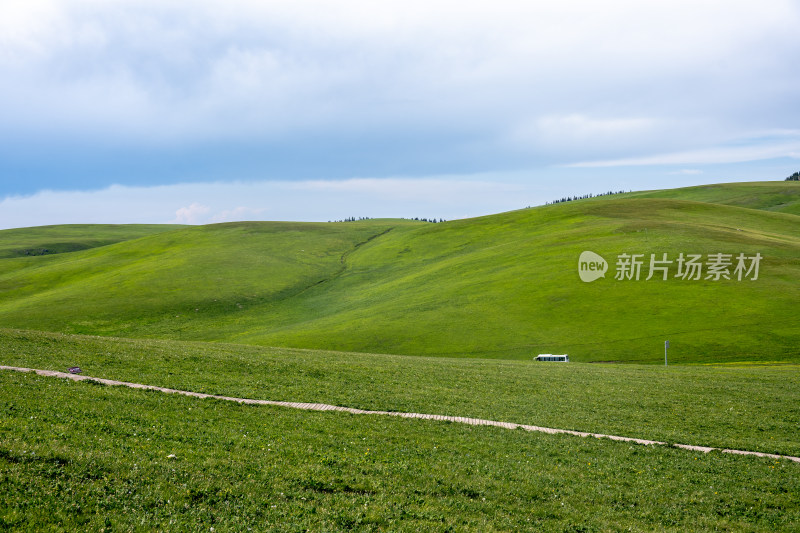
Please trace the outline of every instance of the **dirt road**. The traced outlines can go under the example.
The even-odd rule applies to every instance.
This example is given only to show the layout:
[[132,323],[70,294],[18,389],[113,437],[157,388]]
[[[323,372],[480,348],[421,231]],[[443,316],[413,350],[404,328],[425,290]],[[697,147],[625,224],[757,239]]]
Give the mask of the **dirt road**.
[[[100,378],[62,372],[0,365],[0,370],[7,370],[23,372],[33,372],[39,375],[69,379],[76,381],[90,380],[110,386],[123,386],[137,389],[154,390],[166,393],[182,395],[199,398],[210,398],[247,404],[280,406],[298,409],[321,411],[337,411],[355,414],[394,416],[399,417],[452,422],[478,426],[493,426],[509,429],[520,429],[551,434],[566,434],[584,437],[602,438],[644,445],[666,445],[664,442],[620,436],[576,431],[473,418],[431,414],[366,410],[316,403],[307,403],[261,400],[214,395]],[[678,448],[706,453],[716,450],[725,453],[754,456],[777,459],[786,459],[800,463],[800,457],[762,453],[753,451],[725,449],[683,444],[672,444]]]

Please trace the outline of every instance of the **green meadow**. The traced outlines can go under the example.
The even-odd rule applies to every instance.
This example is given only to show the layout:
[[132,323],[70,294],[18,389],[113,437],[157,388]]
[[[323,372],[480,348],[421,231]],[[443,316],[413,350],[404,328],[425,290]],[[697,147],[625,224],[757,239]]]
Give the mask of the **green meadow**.
[[529,361],[419,357],[271,348],[217,343],[107,338],[0,329],[4,365],[65,371],[69,367],[78,366],[90,376],[233,397],[329,404],[372,410],[430,413],[488,419],[664,441],[800,456],[800,374],[798,365],[681,365],[675,366],[590,364],[586,363],[552,364]]
[[[658,446],[431,421],[242,405],[0,370],[0,531],[796,531],[800,526],[800,464],[791,461],[681,450],[670,444],[689,444],[800,456],[800,306],[800,182],[716,185],[605,196],[444,223],[383,219],[336,223],[243,222],[202,226],[54,226],[0,231],[0,365],[59,370],[79,365],[85,375],[227,396],[339,405],[364,409],[462,416],[662,441]],[[758,278],[738,280],[731,264],[728,280],[676,278],[680,254],[762,256]],[[608,261],[606,276],[586,284],[578,276],[578,257],[591,250]],[[615,279],[618,256],[642,254],[641,279]],[[668,279],[647,279],[650,256],[670,259]],[[570,364],[536,363],[537,353],[569,353]],[[670,340],[669,366],[664,366],[664,340]]]
[[[662,362],[664,341],[669,339],[674,362],[774,361],[799,362],[800,329],[793,320],[800,294],[800,217],[778,209],[800,198],[800,187],[791,181],[769,184],[731,184],[705,190],[679,190],[595,198],[477,218],[434,224],[396,220],[372,220],[338,223],[236,223],[163,230],[113,244],[61,254],[4,258],[0,263],[0,323],[7,327],[122,337],[180,339],[361,352],[456,357],[528,358],[538,353],[569,353],[573,361]],[[676,279],[679,254],[698,254],[704,261],[718,253],[762,257],[757,279],[736,277],[733,264],[727,269],[730,279]],[[609,263],[606,277],[586,284],[578,277],[578,258],[584,249],[599,253]],[[616,260],[621,254],[640,254],[644,263],[639,280],[615,280]],[[659,273],[647,281],[650,256],[661,260],[664,253],[671,262],[667,280]],[[0,236],[0,249],[25,250],[24,231]],[[759,190],[758,209],[733,204]],[[48,228],[55,240],[60,229]]]
[[123,225],[79,224],[71,225],[45,226],[4,230],[0,234],[0,258],[35,256],[80,251],[134,239],[180,228],[180,225],[148,225],[144,224],[130,225]]
[[647,197],[668,198],[720,204],[800,215],[800,195],[797,191],[797,186],[776,186],[776,182],[752,182],[745,183],[707,185],[667,190],[635,192],[625,196],[643,198]]
[[[196,531],[510,531],[792,531],[800,522],[800,464],[782,460],[687,451],[667,446],[641,446],[607,440],[369,415],[310,412],[185,397],[2,371],[0,383],[0,525],[9,530]],[[88,374],[228,395],[338,404],[365,408],[455,414],[728,447],[798,454],[800,376],[796,365],[773,365],[657,367],[650,365],[537,364],[533,362],[393,356],[260,348],[251,346],[153,340],[130,340],[2,330],[5,363],[60,369],[79,362]]]

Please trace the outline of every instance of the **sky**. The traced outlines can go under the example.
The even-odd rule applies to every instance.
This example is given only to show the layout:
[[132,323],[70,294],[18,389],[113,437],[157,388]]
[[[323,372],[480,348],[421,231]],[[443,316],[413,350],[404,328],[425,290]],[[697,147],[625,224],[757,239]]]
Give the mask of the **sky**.
[[516,1],[387,0],[30,0],[0,2],[0,228],[70,223],[210,223],[240,220],[336,220],[349,217],[466,218],[537,205],[566,196],[622,190],[644,190],[723,182],[781,180],[800,169],[800,4],[795,0],[605,0]]

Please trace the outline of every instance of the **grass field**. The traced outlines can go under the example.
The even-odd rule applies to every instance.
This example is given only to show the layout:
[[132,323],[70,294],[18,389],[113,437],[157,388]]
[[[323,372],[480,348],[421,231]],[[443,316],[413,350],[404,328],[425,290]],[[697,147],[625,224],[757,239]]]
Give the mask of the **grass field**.
[[712,203],[795,214],[800,216],[800,188],[795,184],[785,185],[777,188],[775,182],[751,182],[749,183],[735,183],[708,185],[675,189],[628,193],[626,197],[639,197],[668,198]]
[[[478,418],[670,442],[657,446],[428,421],[245,405],[0,371],[0,530],[21,531],[797,531],[800,527],[800,465],[792,461],[687,451],[669,445],[678,443],[800,456],[800,330],[795,319],[800,299],[800,184],[782,182],[721,185],[615,195],[433,225],[400,219],[323,224],[264,222],[194,226],[57,226],[0,231],[0,364],[60,371],[79,365],[86,375],[219,395]],[[615,259],[621,254],[762,254],[758,280],[614,280]],[[584,284],[577,275],[578,256],[589,249],[609,262],[607,278]],[[531,359],[539,352],[570,353],[570,364],[536,363]],[[670,366],[663,366],[663,342],[670,339]]]
[[64,371],[70,366],[80,366],[87,375],[213,394],[259,399],[324,403],[374,410],[401,411],[463,416],[666,441],[800,456],[800,374],[798,365],[690,366],[659,367],[648,365],[551,364],[522,361],[412,357],[266,348],[228,344],[103,338],[0,329],[1,364]]
[[180,228],[180,225],[121,225],[81,224],[75,225],[42,226],[38,227],[4,230],[0,231],[0,258],[36,256],[71,252],[89,249],[147,236]]
[[[385,220],[321,224],[281,223],[236,223],[178,229],[102,247],[54,255],[0,259],[0,320],[6,327],[143,338],[176,338],[316,349],[458,357],[526,358],[535,353],[569,353],[574,361],[662,362],[664,340],[670,340],[672,362],[775,361],[800,362],[800,329],[793,320],[800,294],[800,216],[779,210],[794,203],[800,190],[793,182],[741,184],[605,197],[438,224]],[[614,280],[615,259],[621,253],[666,254],[675,261],[679,253],[763,255],[758,280],[676,280],[674,263],[668,280]],[[577,274],[577,259],[584,249],[601,254],[611,264],[605,279],[583,284]],[[15,249],[22,249],[24,230],[14,230]]]
[[[473,531],[541,530],[548,531],[791,531],[800,523],[800,465],[784,460],[689,452],[665,446],[646,447],[615,442],[437,422],[247,406],[0,371],[0,525],[11,530],[72,530],[299,531],[310,530]],[[797,367],[708,367],[659,369],[651,366],[565,365],[269,350],[257,347],[59,336],[31,332],[3,331],[3,363],[57,366],[78,360],[93,374],[135,379],[210,392],[340,403],[363,407],[459,413],[633,433],[650,433],[735,447],[752,444],[759,448],[797,453]]]

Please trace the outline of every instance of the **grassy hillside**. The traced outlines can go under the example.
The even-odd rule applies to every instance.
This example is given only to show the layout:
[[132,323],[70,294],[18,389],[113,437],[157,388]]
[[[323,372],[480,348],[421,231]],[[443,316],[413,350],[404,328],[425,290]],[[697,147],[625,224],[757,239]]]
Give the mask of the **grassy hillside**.
[[38,329],[61,329],[101,333],[131,330],[145,333],[151,330],[164,335],[178,334],[186,317],[198,315],[201,306],[205,322],[213,322],[220,317],[233,318],[254,301],[290,298],[342,270],[344,258],[361,244],[401,224],[373,222],[369,224],[236,223],[184,228],[129,242],[63,255],[7,259],[0,261],[0,298],[8,323],[27,324]]
[[[800,518],[800,465],[789,461],[687,451],[665,446],[646,447],[613,441],[387,417],[297,411],[269,406],[248,406],[0,371],[0,527],[15,530],[135,530],[139,528],[185,531],[301,530],[484,531],[705,531],[790,531]],[[365,408],[455,414],[737,448],[797,454],[798,374],[796,365],[660,367],[636,365],[538,364],[533,362],[391,356],[276,349],[226,344],[75,336],[0,329],[1,363],[60,369],[79,363],[87,374],[219,394],[339,404]]]
[[13,229],[0,231],[0,259],[14,257],[35,256],[78,251],[134,239],[180,228],[180,225],[148,225],[142,224],[112,225],[91,224],[93,225],[63,225]]
[[[663,361],[663,342],[669,340],[672,363],[727,361],[800,361],[800,328],[793,319],[800,296],[800,217],[794,214],[735,206],[748,186],[758,192],[751,204],[775,209],[779,198],[795,194],[795,183],[718,185],[712,192],[716,203],[695,201],[704,192],[696,188],[669,193],[689,198],[605,197],[438,224],[385,220],[325,224],[237,223],[179,229],[109,246],[53,256],[0,259],[0,321],[4,326],[77,333],[240,342],[265,345],[367,352],[466,357],[527,358],[538,353],[567,353],[577,361]],[[660,258],[665,252],[674,263],[679,254],[728,254],[762,255],[758,279],[676,280],[677,264],[672,263],[668,279],[646,279],[651,253]],[[610,265],[605,278],[586,284],[577,275],[578,258],[585,249],[602,255]],[[623,253],[644,255],[641,280],[614,280],[617,257]]]
[[654,198],[668,198],[713,203],[788,213],[800,215],[800,182],[745,182],[741,183],[715,184],[675,189],[628,193],[627,197]]
[[[277,327],[267,330],[257,326],[241,330],[235,339],[266,344],[369,351],[457,356],[469,355],[519,357],[542,352],[569,353],[578,360],[657,360],[663,356],[663,341],[670,338],[675,361],[742,359],[780,360],[799,357],[800,329],[788,319],[800,296],[800,220],[795,216],[675,200],[603,199],[509,213],[393,233],[362,248],[349,258],[349,271],[326,286],[307,292],[300,301],[280,302],[266,314]],[[686,281],[682,280],[614,281],[614,257],[622,253],[668,253],[674,260],[679,253],[761,253],[765,258],[758,281]],[[593,250],[611,262],[608,278],[583,284],[577,276],[577,259],[583,250]]]

